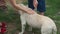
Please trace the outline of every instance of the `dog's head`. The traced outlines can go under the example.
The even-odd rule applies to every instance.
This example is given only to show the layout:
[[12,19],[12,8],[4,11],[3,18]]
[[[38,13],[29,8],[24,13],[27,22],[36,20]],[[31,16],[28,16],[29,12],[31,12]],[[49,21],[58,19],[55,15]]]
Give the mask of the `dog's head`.
[[[22,10],[18,10],[19,14],[21,14],[21,15],[25,13],[26,13],[26,12]],[[28,7],[22,4],[19,4],[23,9],[26,8],[27,8]],[[25,9],[25,11],[26,10],[28,9]]]
[[[19,5],[23,8],[22,9],[30,11],[32,11],[32,9],[31,8],[27,8],[29,7],[22,4]],[[29,14],[25,12],[27,11],[19,10],[19,12],[21,15],[24,14]],[[35,10],[34,12],[36,13]]]

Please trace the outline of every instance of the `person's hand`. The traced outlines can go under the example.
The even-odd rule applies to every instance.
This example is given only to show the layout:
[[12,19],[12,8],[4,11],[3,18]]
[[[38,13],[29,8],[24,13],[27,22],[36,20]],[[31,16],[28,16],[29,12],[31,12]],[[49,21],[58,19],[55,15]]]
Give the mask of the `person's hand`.
[[26,12],[29,14],[35,14],[35,11],[34,10],[30,10]]
[[38,1],[37,0],[33,0],[33,4],[35,8],[37,7],[38,3]]
[[[35,14],[36,12],[30,8],[25,6],[23,4],[20,4],[20,7],[23,8],[21,9],[23,11],[29,14]],[[23,9],[23,10],[22,9]]]

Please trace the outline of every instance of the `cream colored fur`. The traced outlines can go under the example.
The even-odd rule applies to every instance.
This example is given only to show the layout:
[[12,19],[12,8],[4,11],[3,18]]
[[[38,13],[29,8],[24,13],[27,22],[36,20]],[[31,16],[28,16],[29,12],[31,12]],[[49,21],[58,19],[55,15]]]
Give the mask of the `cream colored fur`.
[[[20,15],[22,26],[22,32],[18,34],[23,34],[24,32],[26,23],[30,26],[34,28],[36,28],[40,29],[41,27],[41,34],[53,34],[51,33],[56,34],[57,30],[56,26],[53,20],[50,18],[49,17],[40,15],[36,13],[35,14],[31,14],[31,15],[24,12],[20,10],[19,12],[21,16]],[[25,7],[24,5],[20,5],[22,6],[26,8],[28,7]],[[30,10],[31,10],[32,9],[30,9]],[[29,9],[29,8],[28,8],[28,9]]]

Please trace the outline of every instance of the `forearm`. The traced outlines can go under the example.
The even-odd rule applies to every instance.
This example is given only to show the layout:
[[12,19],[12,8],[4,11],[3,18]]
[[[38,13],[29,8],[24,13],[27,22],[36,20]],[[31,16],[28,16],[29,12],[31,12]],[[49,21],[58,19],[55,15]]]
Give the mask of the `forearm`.
[[26,7],[23,5],[16,4],[16,0],[9,0],[12,6],[17,9],[20,10],[21,10],[29,14],[34,14],[35,13],[34,10],[30,9],[31,8]]
[[18,4],[16,5],[13,6],[13,7],[19,10],[21,10],[27,12],[30,10],[28,8]]
[[17,9],[20,10],[27,12],[28,10],[22,6],[21,7],[18,3],[17,5],[15,0],[9,0],[12,6]]

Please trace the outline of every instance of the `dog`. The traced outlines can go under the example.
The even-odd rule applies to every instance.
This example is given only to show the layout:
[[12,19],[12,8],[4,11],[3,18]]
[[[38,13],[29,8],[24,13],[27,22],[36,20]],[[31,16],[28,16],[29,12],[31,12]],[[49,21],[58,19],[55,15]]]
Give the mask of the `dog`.
[[[22,32],[18,33],[20,34],[23,34],[24,32],[26,23],[33,28],[36,28],[41,29],[41,34],[56,34],[57,32],[57,28],[54,21],[50,18],[49,17],[37,14],[38,13],[32,14],[30,16],[30,14],[23,12],[25,11],[20,10],[18,11],[21,16],[20,15],[22,26]],[[30,10],[31,10],[31,9],[27,7],[22,4],[19,5],[21,6]]]

